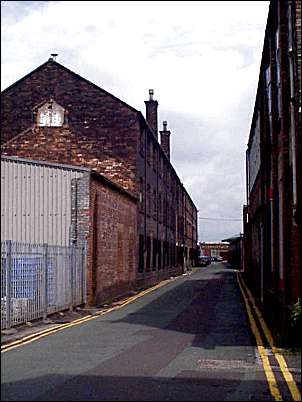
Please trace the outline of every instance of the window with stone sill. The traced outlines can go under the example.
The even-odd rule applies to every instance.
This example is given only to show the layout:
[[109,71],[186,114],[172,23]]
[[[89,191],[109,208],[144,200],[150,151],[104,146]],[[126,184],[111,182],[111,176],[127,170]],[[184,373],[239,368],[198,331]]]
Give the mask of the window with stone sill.
[[42,106],[37,110],[37,125],[41,127],[58,127],[63,126],[64,122],[64,108],[57,103],[51,99],[49,101]]

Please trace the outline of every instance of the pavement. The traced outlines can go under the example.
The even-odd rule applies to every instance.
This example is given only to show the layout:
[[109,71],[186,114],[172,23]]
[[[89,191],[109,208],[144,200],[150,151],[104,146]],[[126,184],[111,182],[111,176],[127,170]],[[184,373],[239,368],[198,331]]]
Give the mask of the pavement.
[[[129,300],[130,296],[128,294],[128,297],[119,299],[119,300],[105,304],[99,307],[77,307],[72,310],[66,310],[49,315],[46,319],[39,319],[25,323],[16,327],[4,330],[1,330],[1,346],[7,345],[11,343],[40,332],[50,330],[56,328],[60,324],[68,324],[80,319],[102,314],[113,308],[123,304]],[[130,295],[137,294],[140,292],[134,292]]]
[[63,324],[70,323],[76,320],[94,315],[94,314],[105,311],[105,309],[99,308],[84,308],[78,307],[71,311],[69,310],[55,313],[50,315],[45,319],[39,319],[25,323],[21,325],[8,329],[1,331],[1,346],[3,346],[22,339],[28,336],[33,335],[39,332],[54,328],[56,328],[59,324]]
[[73,310],[67,309],[63,311],[54,313],[50,315],[45,319],[39,319],[33,320],[9,329],[1,330],[1,347],[5,346],[13,342],[21,340],[29,336],[34,335],[43,331],[50,331],[58,326],[58,325],[71,323],[75,321],[97,315],[105,314],[106,312],[111,310],[131,301],[131,299],[139,297],[166,283],[177,279],[178,278],[187,276],[192,274],[198,268],[194,268],[189,270],[181,276],[177,277],[172,276],[170,278],[152,286],[146,290],[142,289],[130,292],[126,295],[112,300],[98,306],[75,307]]

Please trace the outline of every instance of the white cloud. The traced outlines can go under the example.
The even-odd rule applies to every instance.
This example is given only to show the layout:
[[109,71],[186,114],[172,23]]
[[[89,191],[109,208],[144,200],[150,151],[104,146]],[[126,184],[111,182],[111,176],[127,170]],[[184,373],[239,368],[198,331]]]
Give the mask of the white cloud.
[[[53,51],[59,53],[58,61],[143,112],[149,88],[153,88],[159,104],[160,126],[162,120],[168,120],[171,130],[172,162],[203,215],[225,216],[240,217],[244,198],[244,167],[245,149],[255,96],[269,2],[169,1],[120,2],[116,1],[78,1],[16,2],[2,2],[2,89],[11,84],[44,62]],[[232,229],[237,233],[241,227],[239,222],[226,227],[213,222],[202,221],[201,240],[218,240]]]

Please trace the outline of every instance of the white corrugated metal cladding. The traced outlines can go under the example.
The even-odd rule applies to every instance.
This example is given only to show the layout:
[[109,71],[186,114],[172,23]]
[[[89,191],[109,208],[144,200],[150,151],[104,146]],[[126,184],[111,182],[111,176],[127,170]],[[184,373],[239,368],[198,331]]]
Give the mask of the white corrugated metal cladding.
[[50,163],[10,157],[1,157],[1,240],[10,240],[20,242],[66,246],[70,245],[71,215],[71,199],[72,189],[71,184],[73,179],[81,178],[88,169]]

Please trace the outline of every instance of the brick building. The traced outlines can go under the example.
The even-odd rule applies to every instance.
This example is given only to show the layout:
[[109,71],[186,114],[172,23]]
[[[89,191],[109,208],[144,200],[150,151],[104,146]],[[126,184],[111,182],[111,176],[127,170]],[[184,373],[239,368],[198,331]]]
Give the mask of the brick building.
[[[97,304],[126,294],[130,291],[135,290],[137,286],[137,261],[138,263],[136,248],[132,245],[136,243],[137,219],[137,198],[100,174],[96,172],[92,171],[90,177],[90,191],[88,244],[87,261],[87,282],[88,304]],[[81,226],[82,222],[81,215],[78,219],[78,225]],[[78,232],[82,233],[82,228],[78,227]]]
[[[49,60],[2,92],[1,109],[2,128],[1,145],[3,155],[74,165],[88,168],[103,176],[137,199],[137,228],[133,237],[133,244],[137,257],[136,286],[147,286],[173,274],[179,274],[194,264],[197,253],[197,209],[170,162],[170,132],[165,121],[162,129],[158,134],[157,101],[153,100],[153,91],[150,90],[150,98],[146,103],[146,118],[134,108],[50,58]],[[103,209],[92,207],[101,224],[103,218],[110,220],[110,215],[103,217]],[[115,276],[118,262],[110,258],[110,250],[107,256]],[[160,133],[161,143],[157,140]],[[116,202],[117,208],[123,208]]]
[[1,158],[1,241],[10,240],[27,244],[46,244],[53,246],[65,247],[73,244],[86,249],[86,270],[85,281],[87,285],[83,291],[85,298],[89,304],[96,304],[123,295],[136,288],[136,277],[137,255],[133,245],[137,228],[137,198],[96,172],[86,168],[75,166],[59,164],[5,156]]
[[251,287],[268,317],[277,323],[285,325],[290,313],[291,306],[295,303],[300,295],[302,237],[301,218],[301,174],[302,170],[301,161],[301,2],[291,1],[271,1],[265,35],[257,92],[246,157],[247,165],[247,204],[244,208],[244,268]]

